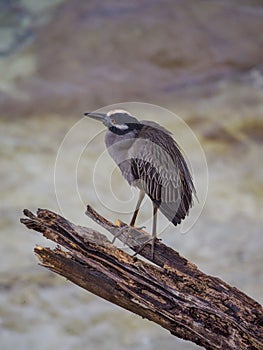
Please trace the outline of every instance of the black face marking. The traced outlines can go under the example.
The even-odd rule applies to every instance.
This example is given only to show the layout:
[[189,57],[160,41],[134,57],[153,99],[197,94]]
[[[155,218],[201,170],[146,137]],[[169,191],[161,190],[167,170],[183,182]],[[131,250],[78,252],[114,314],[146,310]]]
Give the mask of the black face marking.
[[128,123],[124,125],[126,125],[129,127],[126,129],[121,129],[116,126],[113,126],[109,127],[109,130],[114,133],[118,135],[124,135],[134,130],[141,130],[143,126],[142,124],[136,123]]

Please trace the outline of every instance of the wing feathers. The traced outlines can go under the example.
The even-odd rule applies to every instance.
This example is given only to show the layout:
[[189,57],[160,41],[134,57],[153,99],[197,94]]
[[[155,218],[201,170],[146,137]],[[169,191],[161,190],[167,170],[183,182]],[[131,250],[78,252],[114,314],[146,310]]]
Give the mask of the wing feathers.
[[191,175],[185,160],[178,145],[167,130],[155,123],[144,122],[144,127],[132,136],[130,142],[127,143],[128,147],[125,147],[125,158],[121,162],[117,162],[124,176],[130,184],[146,192],[151,199],[158,207],[163,214],[175,225],[179,224],[186,216],[193,204],[193,194],[195,194],[195,190]]
[[193,194],[195,191],[191,175],[179,147],[170,135],[159,128],[155,128],[151,126],[147,125],[140,132],[139,136],[134,143],[129,153],[131,164],[131,169],[135,186],[146,192],[151,199],[158,207],[163,214],[175,225],[179,224],[185,217],[188,213],[193,203]]

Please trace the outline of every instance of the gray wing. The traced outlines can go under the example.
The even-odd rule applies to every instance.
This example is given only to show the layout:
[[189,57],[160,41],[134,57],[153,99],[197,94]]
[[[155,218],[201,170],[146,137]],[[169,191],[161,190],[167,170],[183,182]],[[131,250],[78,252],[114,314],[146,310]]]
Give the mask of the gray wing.
[[146,192],[151,199],[158,207],[163,214],[175,225],[179,224],[185,217],[188,213],[193,203],[193,194],[195,190],[190,172],[179,147],[171,136],[169,132],[161,127],[157,124],[158,128],[156,130],[156,123],[151,122],[141,131],[140,136],[133,145],[130,151],[129,163],[133,179],[133,185]]
[[169,135],[172,135],[172,132],[171,132],[162,126],[157,123],[153,121],[145,120],[141,120],[140,123],[158,130],[160,130],[165,133]]

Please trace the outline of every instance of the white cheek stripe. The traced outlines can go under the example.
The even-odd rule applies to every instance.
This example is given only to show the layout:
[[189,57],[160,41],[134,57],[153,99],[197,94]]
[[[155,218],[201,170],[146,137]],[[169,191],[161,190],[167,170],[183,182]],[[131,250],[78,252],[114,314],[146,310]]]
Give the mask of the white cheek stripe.
[[114,128],[115,127],[118,129],[123,130],[127,130],[129,127],[125,124],[114,124]]

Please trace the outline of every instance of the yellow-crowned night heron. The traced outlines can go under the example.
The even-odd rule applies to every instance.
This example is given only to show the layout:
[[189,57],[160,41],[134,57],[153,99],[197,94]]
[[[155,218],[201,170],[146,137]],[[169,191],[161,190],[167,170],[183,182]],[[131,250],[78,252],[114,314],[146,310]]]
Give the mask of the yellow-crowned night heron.
[[170,132],[156,123],[151,121],[140,121],[125,110],[118,109],[103,113],[85,113],[85,116],[101,121],[108,129],[105,138],[105,142],[109,153],[119,167],[124,177],[130,185],[140,189],[140,194],[130,225],[134,226],[143,199],[146,193],[149,196],[153,204],[153,225],[152,229],[153,245],[156,237],[157,221],[157,210],[159,209],[174,225],[178,225],[185,218],[193,204],[193,194],[195,194],[195,189],[190,172],[178,145],[172,137]]

